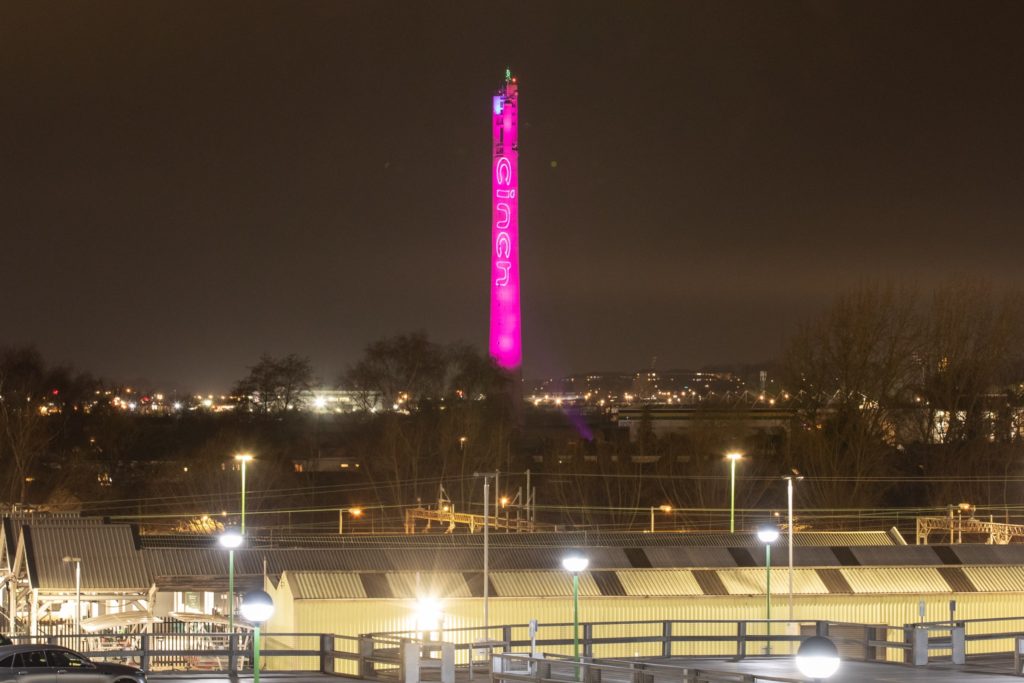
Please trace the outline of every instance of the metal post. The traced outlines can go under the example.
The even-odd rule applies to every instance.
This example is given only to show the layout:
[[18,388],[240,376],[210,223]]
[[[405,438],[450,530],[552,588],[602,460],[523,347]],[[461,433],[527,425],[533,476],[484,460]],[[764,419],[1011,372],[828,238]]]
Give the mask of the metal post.
[[334,636],[330,634],[320,634],[320,669],[323,674],[334,674]]
[[788,601],[788,618],[791,623],[794,619],[794,590],[793,586],[794,574],[794,551],[793,549],[794,537],[793,503],[794,495],[794,487],[793,476],[787,477],[788,483],[787,488],[788,510]]
[[483,594],[484,626],[484,636],[485,640],[489,639],[489,530],[489,523],[488,519],[489,507],[489,480],[485,474],[484,481],[484,503],[483,507],[484,513],[484,559]]
[[244,537],[245,533],[245,523],[246,501],[246,467],[247,461],[243,458],[241,461],[241,515],[240,532]]
[[253,655],[253,683],[259,683],[260,661],[260,627],[257,622],[254,626]]
[[654,533],[655,529],[655,523],[654,508],[652,505],[650,508],[650,533]]
[[766,617],[767,620],[766,625],[766,654],[771,655],[771,545],[766,543]]
[[579,602],[578,598],[579,592],[579,577],[578,573],[573,573],[573,612],[574,628],[573,632],[574,654],[574,658],[577,662],[576,669],[576,680],[579,681]]
[[234,610],[235,612],[234,601],[235,597],[234,590],[234,549],[229,549],[229,580],[228,603],[229,635],[234,633]]
[[532,522],[531,511],[531,473],[528,468],[526,471],[526,484],[525,488],[526,496],[526,518],[527,522]]
[[237,639],[234,633],[228,633],[228,672],[229,676],[233,677],[236,675],[238,666],[237,662],[238,658],[237,651]]
[[76,563],[76,616],[75,621],[76,635],[81,635],[81,560],[77,558]]
[[495,517],[496,521],[500,519],[500,471],[495,469],[495,499],[494,503]]
[[736,470],[736,458],[731,458],[730,461],[730,533],[734,533],[735,529],[735,492]]

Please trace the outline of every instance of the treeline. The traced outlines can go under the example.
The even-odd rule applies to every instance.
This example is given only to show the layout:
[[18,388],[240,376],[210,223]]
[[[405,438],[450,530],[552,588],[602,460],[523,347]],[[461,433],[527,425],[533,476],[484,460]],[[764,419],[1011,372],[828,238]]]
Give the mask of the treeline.
[[[507,378],[479,351],[465,345],[438,345],[423,333],[400,335],[370,343],[362,356],[336,379],[337,386],[356,390],[386,409],[343,415],[295,410],[295,406],[312,399],[313,371],[302,356],[261,357],[233,387],[240,409],[227,414],[182,413],[143,420],[101,404],[87,414],[73,408],[101,385],[88,374],[49,365],[31,348],[0,350],[0,496],[5,504],[48,504],[56,508],[133,516],[159,525],[170,514],[235,512],[240,482],[231,455],[246,450],[259,458],[249,471],[251,524],[336,529],[337,513],[308,511],[323,508],[366,507],[377,528],[401,529],[402,506],[435,503],[443,494],[457,509],[479,511],[482,501],[481,472],[503,471],[501,495],[513,498],[526,483],[522,473],[530,468],[540,520],[586,526],[647,526],[650,507],[671,506],[673,512],[656,515],[675,524],[723,526],[729,493],[724,452],[736,449],[746,454],[739,468],[738,509],[781,509],[785,503],[781,476],[799,471],[798,504],[802,509],[873,509],[942,506],[963,501],[1005,508],[1009,516],[1020,504],[1022,423],[1021,299],[982,285],[960,283],[926,294],[891,285],[864,286],[839,297],[831,307],[795,331],[773,369],[783,426],[751,430],[746,407],[704,401],[689,430],[660,434],[647,419],[634,440],[603,410],[548,411],[510,404]],[[37,403],[44,397],[67,407],[57,415],[42,415]]]

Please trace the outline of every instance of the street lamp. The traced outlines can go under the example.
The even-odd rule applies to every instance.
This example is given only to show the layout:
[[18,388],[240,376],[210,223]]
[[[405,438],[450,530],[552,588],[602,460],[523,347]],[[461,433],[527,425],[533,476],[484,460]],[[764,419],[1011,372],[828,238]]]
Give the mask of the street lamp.
[[777,540],[779,536],[779,531],[777,527],[773,526],[766,526],[759,529],[757,532],[758,539],[765,544],[766,570],[766,633],[767,639],[766,650],[766,654],[771,655],[771,544]]
[[589,558],[581,555],[576,554],[567,556],[562,559],[562,567],[573,575],[573,617],[574,629],[573,634],[574,656],[577,661],[579,660],[579,574],[587,569],[589,562]]
[[269,619],[274,614],[274,605],[270,595],[261,590],[246,593],[240,607],[243,616],[254,625],[253,656],[253,683],[259,683],[260,663],[260,624]]
[[803,478],[796,469],[792,469],[792,475],[787,475],[783,477],[787,482],[787,491],[788,513],[787,523],[788,547],[788,603],[789,619],[791,623],[794,618],[794,591],[793,587],[794,569],[793,554],[794,556],[794,516],[793,511],[794,489],[794,481],[801,481]]
[[75,633],[80,635],[81,631],[81,563],[82,561],[80,557],[65,556],[62,561],[66,564],[75,563],[75,578],[76,588]]
[[[650,532],[653,533],[655,532],[655,507],[651,505],[650,510]],[[672,506],[666,504],[658,507],[657,509],[663,512],[667,513],[671,513],[673,510]]]
[[227,527],[219,537],[219,542],[221,546],[229,551],[229,579],[228,602],[229,632],[229,638],[234,636],[234,551],[242,545],[244,539],[239,531],[233,527]]
[[362,508],[358,507],[346,508],[339,509],[339,535],[342,535],[344,527],[343,520],[344,513],[347,512],[355,519],[361,517],[363,513]]
[[838,651],[835,645],[830,639],[820,636],[814,636],[802,642],[798,649],[796,657],[796,666],[803,675],[818,681],[829,678],[837,672],[841,662]]
[[741,460],[743,456],[740,452],[733,451],[726,454],[726,458],[730,461],[730,533],[734,533],[735,529],[735,498],[736,466],[737,461]]
[[241,462],[241,516],[240,533],[244,536],[245,532],[246,490],[246,475],[247,463],[253,460],[253,455],[246,453],[241,453],[234,456],[234,460]]

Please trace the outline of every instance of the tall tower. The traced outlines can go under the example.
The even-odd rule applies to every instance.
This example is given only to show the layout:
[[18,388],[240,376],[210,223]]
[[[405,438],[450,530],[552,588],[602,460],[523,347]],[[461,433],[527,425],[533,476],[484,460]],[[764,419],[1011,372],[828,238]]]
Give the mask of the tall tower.
[[522,361],[518,212],[518,89],[517,80],[507,68],[504,82],[493,98],[492,216],[489,353],[499,367],[509,372],[518,384]]

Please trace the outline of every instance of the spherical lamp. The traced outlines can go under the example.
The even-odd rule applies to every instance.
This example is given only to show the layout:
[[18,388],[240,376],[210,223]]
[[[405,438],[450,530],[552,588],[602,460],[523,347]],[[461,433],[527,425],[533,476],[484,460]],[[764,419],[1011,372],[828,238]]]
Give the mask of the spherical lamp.
[[840,665],[840,659],[838,651],[835,645],[830,639],[820,636],[814,636],[802,642],[796,656],[796,666],[802,674],[810,678],[819,680],[829,678],[835,674]]
[[249,621],[253,623],[261,623],[266,621],[274,614],[274,605],[272,599],[269,594],[264,591],[258,590],[246,593],[242,601],[240,608],[242,615]]

